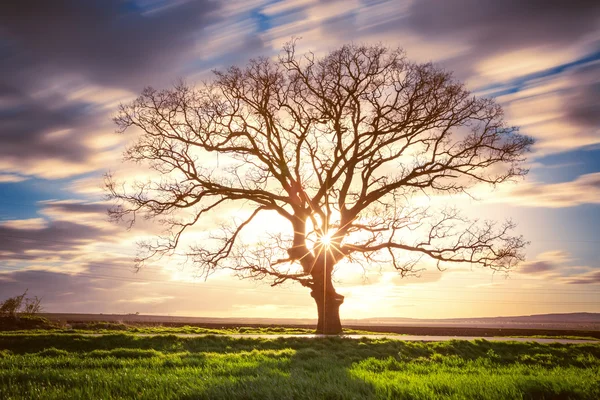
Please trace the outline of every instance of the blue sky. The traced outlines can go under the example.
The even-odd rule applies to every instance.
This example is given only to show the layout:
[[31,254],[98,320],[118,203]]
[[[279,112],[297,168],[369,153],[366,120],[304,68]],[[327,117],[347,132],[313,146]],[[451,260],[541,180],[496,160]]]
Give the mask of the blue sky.
[[[513,218],[530,243],[525,264],[505,279],[484,270],[429,271],[420,279],[397,280],[392,271],[371,274],[364,282],[356,271],[344,275],[339,288],[347,297],[342,316],[384,316],[461,317],[585,311],[600,312],[600,133],[600,4],[588,1],[494,0],[422,0],[339,1],[333,0],[232,1],[104,0],[77,1],[9,0],[0,4],[0,239],[0,298],[15,295],[28,288],[33,295],[44,296],[47,311],[100,312],[137,312],[186,315],[279,316],[311,317],[314,313],[311,297],[300,288],[273,289],[218,273],[206,282],[195,279],[192,265],[180,271],[175,260],[152,266],[136,274],[131,271],[136,239],[158,232],[148,223],[128,231],[107,221],[102,182],[104,173],[117,170],[134,177],[144,171],[123,166],[119,158],[130,136],[116,134],[112,119],[119,103],[133,100],[145,86],[168,87],[181,78],[193,83],[211,79],[211,70],[244,63],[252,57],[277,55],[284,43],[297,36],[299,49],[321,55],[345,43],[381,43],[405,48],[408,58],[417,62],[431,61],[450,71],[477,95],[495,97],[505,110],[506,120],[537,140],[527,161],[530,171],[525,181],[493,191],[481,189],[472,210],[484,217]],[[494,308],[476,304],[483,296],[494,302]],[[419,301],[418,293],[430,293],[431,300]]]

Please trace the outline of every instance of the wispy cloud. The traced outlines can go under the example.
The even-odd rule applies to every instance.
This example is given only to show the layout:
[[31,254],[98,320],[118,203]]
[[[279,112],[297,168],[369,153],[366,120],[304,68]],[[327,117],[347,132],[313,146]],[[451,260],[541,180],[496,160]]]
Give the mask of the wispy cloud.
[[555,266],[551,263],[547,261],[536,261],[534,262],[526,263],[521,266],[518,270],[519,273],[526,274],[535,274],[537,275],[546,273],[554,270]]
[[18,175],[12,174],[4,174],[0,173],[0,183],[8,183],[21,182],[26,180],[29,178]]
[[600,284],[600,271],[591,271],[587,273],[579,276],[573,277],[568,278],[564,280],[567,284],[583,285],[592,284]]
[[589,284],[600,283],[600,271],[596,268],[588,266],[577,266],[577,260],[572,255],[564,251],[549,251],[537,255],[533,261],[523,263],[515,272],[537,278],[548,283],[584,284]]
[[492,193],[487,193],[485,200],[494,203],[501,202],[530,207],[546,207],[550,208],[571,207],[586,204],[600,204],[600,173],[593,173],[583,175],[572,181],[551,184],[547,184],[527,182],[520,182],[518,185],[510,186]]

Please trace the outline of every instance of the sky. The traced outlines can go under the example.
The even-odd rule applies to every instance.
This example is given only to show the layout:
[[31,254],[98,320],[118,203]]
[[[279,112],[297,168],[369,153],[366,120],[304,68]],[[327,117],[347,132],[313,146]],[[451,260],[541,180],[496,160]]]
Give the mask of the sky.
[[[212,79],[212,70],[245,63],[252,57],[277,55],[284,43],[296,36],[299,50],[322,55],[346,43],[377,44],[404,48],[409,60],[434,63],[451,72],[478,96],[492,97],[504,107],[506,120],[536,140],[527,162],[530,172],[524,181],[477,193],[477,201],[467,199],[472,214],[498,219],[511,218],[528,241],[527,260],[507,276],[479,268],[457,267],[438,272],[433,263],[424,262],[421,277],[401,278],[389,268],[364,273],[352,266],[338,275],[337,289],[346,297],[340,311],[343,318],[403,317],[422,318],[474,317],[600,311],[600,29],[600,2],[580,0],[413,0],[189,0],[86,0],[8,0],[0,2],[0,300],[27,291],[42,298],[46,312],[129,313],[218,317],[316,318],[316,308],[306,288],[291,286],[271,288],[268,284],[236,279],[225,271],[213,274],[206,280],[195,277],[193,266],[180,266],[176,259],[163,259],[134,272],[135,242],[157,232],[151,221],[141,221],[131,229],[109,222],[102,184],[105,172],[123,170],[121,155],[130,136],[117,134],[112,119],[120,102],[133,101],[145,86],[168,88],[181,78],[193,83]],[[129,174],[144,174],[130,167]]]

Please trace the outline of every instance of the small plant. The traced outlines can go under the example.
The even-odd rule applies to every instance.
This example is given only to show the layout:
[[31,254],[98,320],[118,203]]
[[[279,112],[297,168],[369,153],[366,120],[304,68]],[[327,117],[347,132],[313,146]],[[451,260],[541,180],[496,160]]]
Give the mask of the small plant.
[[37,296],[32,297],[34,298],[25,298],[25,302],[22,313],[29,315],[33,315],[38,313],[42,311],[41,302],[42,299],[37,297]]
[[25,296],[27,292],[27,289],[22,295],[9,298],[0,304],[0,315],[5,315],[14,317],[19,311],[23,302]]
[[0,316],[4,316],[15,317],[19,314],[32,315],[39,313],[42,309],[41,303],[42,299],[36,296],[32,297],[25,297],[29,289],[26,289],[24,293],[20,295],[9,298],[0,303]]

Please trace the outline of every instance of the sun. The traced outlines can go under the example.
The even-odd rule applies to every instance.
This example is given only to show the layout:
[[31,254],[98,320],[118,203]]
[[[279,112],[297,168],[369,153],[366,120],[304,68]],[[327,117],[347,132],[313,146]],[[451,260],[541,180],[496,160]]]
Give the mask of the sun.
[[320,237],[320,241],[324,247],[328,247],[330,246],[332,242],[332,238],[333,232],[327,232]]

